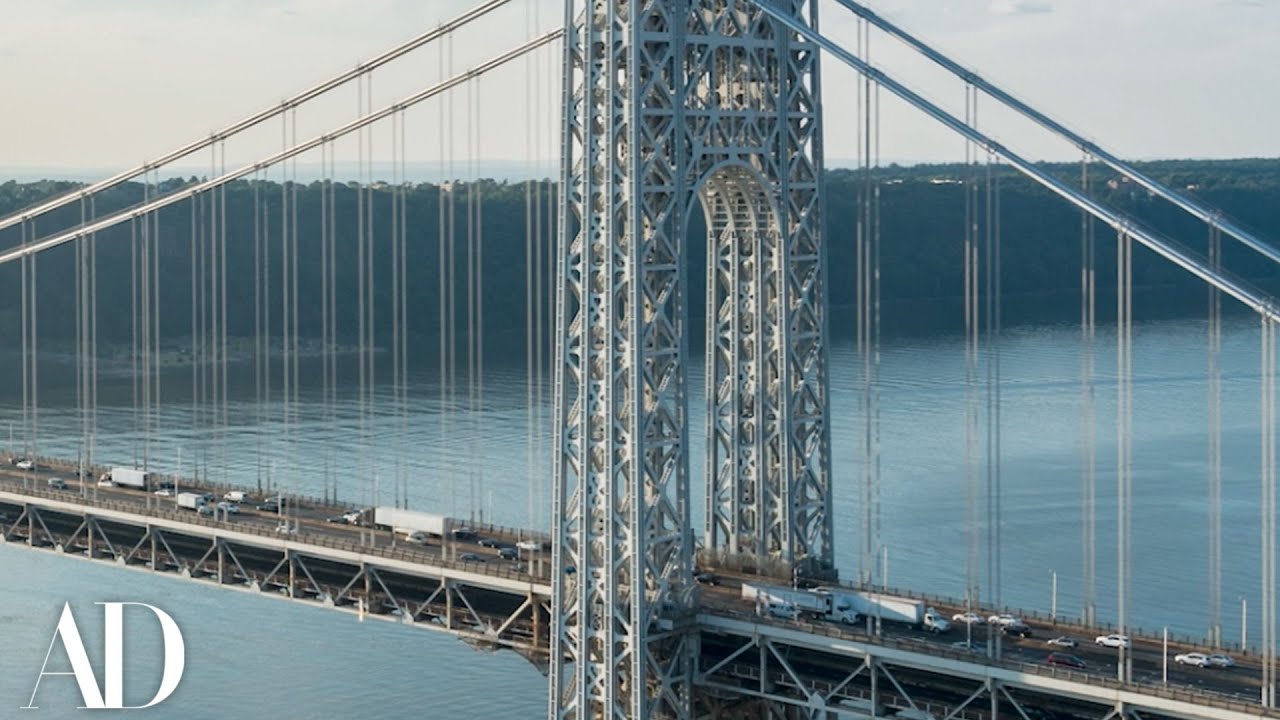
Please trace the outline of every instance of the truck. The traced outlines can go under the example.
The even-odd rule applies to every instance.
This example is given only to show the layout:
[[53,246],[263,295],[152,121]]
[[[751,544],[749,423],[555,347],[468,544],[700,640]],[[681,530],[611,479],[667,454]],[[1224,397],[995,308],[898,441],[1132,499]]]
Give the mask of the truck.
[[110,470],[109,478],[116,486],[144,490],[150,489],[150,474],[144,471],[132,468],[115,467]]
[[833,607],[846,608],[862,616],[875,617],[882,620],[912,625],[938,633],[948,632],[951,628],[950,622],[931,607],[926,608],[923,602],[915,599],[870,592],[839,588],[819,588],[833,597]]
[[799,590],[786,587],[747,583],[743,583],[741,591],[742,599],[755,603],[759,609],[774,604],[794,607],[800,614],[815,617],[827,618],[831,612],[830,599],[827,595],[807,590]]
[[202,493],[182,492],[176,496],[177,507],[196,511],[207,504],[207,500],[206,495]]
[[443,537],[448,534],[455,524],[453,519],[435,514],[383,506],[374,508],[374,525],[386,529],[409,536],[415,532],[424,532],[435,537]]

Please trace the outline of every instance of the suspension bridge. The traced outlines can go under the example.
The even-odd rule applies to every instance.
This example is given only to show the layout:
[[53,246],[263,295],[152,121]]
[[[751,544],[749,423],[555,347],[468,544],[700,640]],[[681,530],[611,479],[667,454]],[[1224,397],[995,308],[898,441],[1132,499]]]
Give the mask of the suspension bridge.
[[[563,17],[548,20],[515,0],[489,0],[354,68],[151,161],[0,218],[0,264],[20,267],[22,424],[0,478],[0,539],[410,625],[522,653],[549,675],[548,715],[555,717],[1280,718],[1275,691],[1275,300],[1223,266],[1223,238],[1280,263],[1280,251],[1203,201],[1166,185],[998,87],[855,0],[836,0],[823,10],[855,21],[858,40],[847,44],[822,33],[816,0],[565,1]],[[966,582],[962,598],[890,588],[880,534],[880,130],[880,97],[895,96],[965,141],[964,226],[957,231],[964,281]],[[1082,413],[1081,538],[1083,603],[1078,616],[1040,616],[1002,602],[1000,432],[1000,176],[1014,171],[1081,212]],[[1204,638],[1170,641],[1139,631],[1133,600],[1133,243],[1203,281],[1209,301],[1208,589]],[[428,312],[437,324],[440,447],[460,442],[458,408],[485,408],[485,305],[513,288],[485,288],[484,256],[500,233],[524,238],[529,528],[499,527],[475,470],[457,469],[468,483],[427,510],[470,518],[416,538],[380,521],[372,506],[408,510],[415,475],[398,461],[386,476],[359,471],[377,463],[326,447],[321,478],[297,477],[303,402],[319,402],[329,423],[378,447],[379,435],[410,423],[411,317]],[[1260,324],[1260,642],[1231,646],[1222,629],[1222,296],[1251,309]],[[41,282],[74,287],[74,338],[66,343],[74,370],[79,442],[75,458],[41,453]],[[501,187],[479,180],[484,109],[515,117],[510,99],[482,92],[490,76],[523,71],[529,157],[560,155],[544,178]],[[1095,452],[1098,232],[1116,243],[1116,447],[1113,468]],[[831,283],[855,284],[859,369],[857,417],[832,417]],[[989,107],[1018,115],[1081,153],[1079,182],[1018,154],[978,124]],[[1203,226],[1199,238],[1170,238],[1104,202],[1095,185],[1099,166],[1118,173]],[[824,225],[823,133],[853,132],[858,149],[857,227]],[[875,61],[872,37],[905,46],[964,86],[964,112],[948,111]],[[699,215],[706,225],[705,417],[692,416],[691,375],[690,225]],[[192,434],[187,459],[165,439],[161,379],[176,363],[166,340],[186,336]],[[99,387],[114,369],[130,377],[133,459],[102,456]],[[824,123],[821,71],[838,65],[857,71],[858,115],[838,128]],[[129,307],[101,306],[99,244],[130,244]],[[454,38],[518,27],[527,32],[506,51],[459,64]],[[486,193],[522,192],[525,227],[496,229],[485,220]],[[409,148],[436,145],[443,180],[426,199],[410,179]],[[1101,473],[1114,471],[1117,534],[1100,548],[1096,516]],[[858,467],[832,468],[831,426],[858,423]],[[833,486],[857,485],[857,537],[837,537]],[[1167,666],[1170,653],[1227,654],[1237,665],[1209,676]],[[410,259],[428,245],[436,256],[438,296],[424,304]],[[1081,640],[1079,667],[1044,663],[1043,639],[1060,635]],[[1098,612],[1098,555],[1116,557],[1114,617]],[[950,628],[932,617],[1020,615],[1034,640],[1001,631],[1002,619]],[[130,349],[109,358],[98,341],[101,323],[127,325]],[[257,487],[228,484],[218,468],[253,455]],[[336,412],[343,368],[356,367],[354,418]],[[829,272],[827,250],[835,241],[856,244],[856,267]],[[238,418],[233,391],[252,383],[256,417]],[[387,104],[374,103],[375,90],[411,76],[410,89]],[[702,527],[695,527],[693,484],[700,464],[706,485]],[[140,486],[104,480],[126,464],[148,473]],[[74,280],[38,270],[74,252]],[[689,428],[706,423],[705,458],[694,458]],[[160,318],[175,303],[190,307],[189,328]],[[328,126],[307,111],[321,105],[350,118]],[[251,246],[252,265],[228,264],[228,248]],[[185,240],[190,267],[177,267],[166,248]],[[837,554],[856,553],[855,576],[840,576]],[[180,178],[196,157],[209,158],[204,177]],[[233,508],[232,498],[269,495],[258,508]],[[243,322],[254,329],[241,343],[227,331]],[[438,77],[423,85],[421,57]]]

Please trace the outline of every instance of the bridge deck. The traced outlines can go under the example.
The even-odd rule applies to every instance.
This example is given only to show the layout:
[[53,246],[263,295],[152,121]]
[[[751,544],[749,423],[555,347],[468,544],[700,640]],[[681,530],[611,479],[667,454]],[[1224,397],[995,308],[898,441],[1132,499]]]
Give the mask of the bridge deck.
[[[49,490],[47,476],[68,477],[55,466],[33,474],[0,468],[0,538],[160,572],[170,572],[224,586],[255,590],[451,633],[471,642],[516,649],[540,664],[546,661],[550,610],[549,558],[540,552],[520,563],[501,560],[493,548],[453,541],[423,545],[397,544],[392,533],[326,521],[346,508],[316,501],[300,503],[296,510],[297,534],[278,534],[279,516],[246,508],[240,515],[214,520],[174,507],[172,499],[120,487],[98,488],[67,479],[67,490]],[[766,693],[803,705],[861,698],[869,677],[845,680],[857,667],[897,668],[894,680],[903,707],[930,698],[961,705],[972,683],[997,683],[1060,709],[1078,702],[1082,718],[1098,706],[1127,705],[1170,717],[1205,718],[1280,717],[1257,707],[1260,670],[1254,656],[1236,654],[1238,666],[1227,669],[1186,668],[1169,663],[1169,685],[1161,683],[1162,648],[1155,639],[1134,637],[1134,682],[1123,686],[1115,680],[1116,651],[1093,646],[1092,637],[1106,630],[1028,618],[1033,638],[1002,638],[999,660],[952,646],[967,635],[962,625],[941,636],[886,622],[880,634],[824,622],[791,622],[757,616],[751,603],[741,600],[741,584],[762,578],[717,570],[721,585],[703,587],[696,623],[703,639],[699,684],[709,692]],[[1089,662],[1087,672],[1045,666],[1048,637],[1072,636],[1081,643],[1073,652]],[[485,526],[481,534],[505,542],[544,535],[529,531]],[[781,646],[792,659],[785,669],[767,670]],[[1204,648],[1171,642],[1169,654]],[[974,627],[973,638],[985,647],[988,629]],[[941,600],[933,604],[947,615],[960,609]],[[183,483],[184,491],[226,490]],[[955,717],[981,717],[979,710],[967,709]],[[464,553],[479,556],[483,562],[457,560]],[[756,651],[762,656],[746,663],[742,659]],[[880,693],[881,702],[895,695],[887,690]]]

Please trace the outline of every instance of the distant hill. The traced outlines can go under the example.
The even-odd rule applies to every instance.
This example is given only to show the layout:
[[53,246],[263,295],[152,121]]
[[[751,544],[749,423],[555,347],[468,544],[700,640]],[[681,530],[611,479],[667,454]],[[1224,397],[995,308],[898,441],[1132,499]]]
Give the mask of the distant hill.
[[[948,331],[959,328],[965,180],[987,187],[987,169],[952,165],[877,168],[869,176],[880,197],[884,326],[887,333]],[[998,185],[1005,315],[1008,321],[1072,321],[1078,317],[1081,213],[1009,169],[997,166],[991,170],[992,186]],[[483,275],[485,332],[497,338],[522,338],[526,320],[526,185],[487,180],[455,187],[453,247],[459,328],[466,329],[467,191],[475,191],[483,210]],[[255,230],[268,249],[257,260],[270,266],[267,298],[274,330],[280,319],[282,194],[296,188],[246,182],[230,184],[225,196],[229,336],[252,336],[254,329]],[[1144,171],[1217,207],[1270,240],[1280,243],[1280,159],[1221,161],[1178,160],[1143,164]],[[193,250],[198,272],[210,257],[209,228],[223,213],[221,196],[160,211],[161,338],[177,340],[191,334],[191,286]],[[414,349],[434,347],[439,325],[440,212],[442,193],[437,185],[421,183],[406,189],[409,331]],[[858,170],[834,170],[827,173],[825,208],[830,267],[830,300],[837,307],[854,303],[856,206],[867,178]],[[99,301],[99,340],[104,345],[130,342],[130,238],[137,229],[126,224],[99,235],[97,246]],[[1200,282],[1141,248],[1134,259],[1137,317],[1199,316],[1207,296]],[[1096,197],[1203,253],[1208,234],[1199,223],[1121,177],[1095,165],[1092,171]],[[323,185],[313,182],[296,186],[301,309],[298,326],[305,337],[319,337]],[[41,343],[71,343],[75,326],[74,247],[65,246],[40,257],[38,287]],[[360,197],[353,185],[333,188],[336,227],[339,336],[355,338]],[[380,185],[365,196],[372,209],[376,336],[391,341],[392,188]],[[694,212],[689,226],[689,301],[695,319],[703,313],[706,253],[701,214]],[[1230,270],[1280,295],[1280,274],[1250,251],[1224,240],[1225,264]],[[0,184],[0,216],[77,186],[65,180]],[[1098,224],[1099,316],[1103,320],[1113,315],[1114,233]],[[21,275],[16,264],[0,268],[0,333],[18,336]],[[142,201],[144,188],[131,183],[98,199],[98,215]],[[36,224],[38,237],[80,221],[82,210],[75,204]],[[1051,165],[1052,172],[1078,185],[1079,165]],[[839,333],[853,326],[852,313],[837,311],[832,322]],[[0,246],[12,247],[22,234],[15,228],[0,233]],[[544,308],[553,308],[553,284],[543,279]],[[550,243],[543,243],[541,259],[547,269],[553,266]],[[195,179],[162,182],[163,193]]]

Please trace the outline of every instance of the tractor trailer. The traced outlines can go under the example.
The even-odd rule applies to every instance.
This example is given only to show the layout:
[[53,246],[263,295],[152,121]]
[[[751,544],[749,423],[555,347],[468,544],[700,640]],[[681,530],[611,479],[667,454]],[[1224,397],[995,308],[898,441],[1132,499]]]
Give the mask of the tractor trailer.
[[373,514],[374,520],[374,525],[407,535],[417,532],[424,532],[432,536],[443,537],[449,533],[454,527],[453,519],[440,515],[383,506],[374,508]]
[[150,480],[149,473],[144,471],[131,468],[115,467],[110,470],[110,479],[116,486],[145,490],[150,489]]

